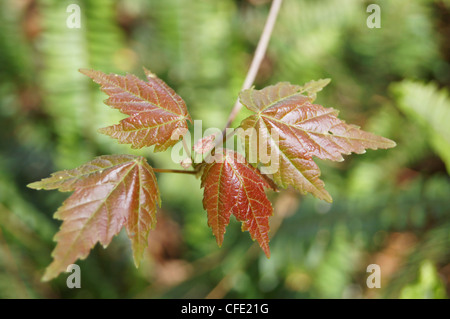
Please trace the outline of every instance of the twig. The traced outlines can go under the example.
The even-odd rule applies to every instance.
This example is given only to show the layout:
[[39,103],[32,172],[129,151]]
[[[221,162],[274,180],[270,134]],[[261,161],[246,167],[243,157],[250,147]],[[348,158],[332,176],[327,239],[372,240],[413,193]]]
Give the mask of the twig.
[[[282,1],[283,0],[273,0],[265,25],[257,46],[251,65],[247,74],[241,90],[249,89],[252,85],[255,79],[267,49],[268,43],[270,39],[278,14]],[[225,136],[225,131],[231,124],[235,118],[242,107],[242,105],[239,101],[238,98],[228,118],[227,122],[221,136]]]
[[[282,3],[282,0],[273,0],[264,28],[261,35],[252,61],[250,67],[243,84],[241,90],[249,89],[252,85],[255,79],[267,49],[268,44]],[[231,124],[235,118],[242,107],[242,104],[240,103],[238,98],[228,118],[225,126],[221,134],[221,138],[217,138],[215,144],[214,149],[226,142],[226,140],[230,137],[226,135],[226,129],[230,127]],[[206,158],[209,159],[210,155]]]
[[176,169],[167,169],[153,168],[154,173],[155,172],[162,173],[171,173],[188,174],[197,174],[197,172],[195,171],[178,170]]
[[191,158],[191,152],[185,140],[184,135],[182,138],[182,144],[185,151],[187,155],[187,156]]

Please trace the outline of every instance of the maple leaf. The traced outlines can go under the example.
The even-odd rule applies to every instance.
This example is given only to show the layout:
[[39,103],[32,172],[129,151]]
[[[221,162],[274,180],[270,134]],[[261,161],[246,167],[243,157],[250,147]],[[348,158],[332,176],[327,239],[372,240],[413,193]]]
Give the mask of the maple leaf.
[[156,204],[160,204],[160,195],[153,169],[149,166],[144,158],[130,155],[104,155],[74,169],[57,172],[50,177],[28,185],[32,189],[58,189],[65,192],[70,191],[75,191],[55,213],[55,218],[63,220],[60,231],[54,236],[57,244],[52,254],[54,260],[46,269],[43,280],[49,280],[55,277],[60,273],[66,271],[66,267],[77,260],[86,258],[92,248],[99,242],[105,247],[110,243],[113,238],[124,226],[132,243],[133,255],[136,266],[138,266],[147,245],[148,234],[150,230],[156,224]]
[[140,148],[155,145],[155,152],[163,151],[177,143],[177,139],[171,139],[172,133],[177,129],[187,130],[187,120],[192,121],[185,104],[181,97],[174,92],[168,85],[149,71],[144,68],[148,82],[142,80],[131,74],[124,76],[113,74],[105,74],[99,71],[80,69],[80,72],[90,77],[97,83],[101,85],[101,90],[110,96],[104,103],[130,116],[118,122],[119,124],[100,129],[100,132],[117,139],[121,143],[131,144],[133,148]]
[[[262,167],[276,165],[278,169],[273,174],[274,182],[283,187],[291,185],[303,193],[309,192],[321,199],[331,202],[331,197],[324,187],[324,183],[320,179],[320,171],[312,156],[337,161],[343,161],[342,154],[359,153],[364,153],[365,149],[390,148],[396,146],[395,142],[380,136],[360,130],[358,126],[347,124],[338,118],[338,110],[311,103],[315,98],[315,93],[321,90],[329,81],[321,80],[302,86],[293,85],[287,82],[283,82],[258,90],[251,89],[242,91],[239,96],[242,104],[255,113],[242,121],[240,127],[246,132],[244,136],[247,154],[261,163]],[[265,162],[261,160],[261,154],[272,154],[271,159]],[[300,94],[305,91],[309,96]]]
[[203,154],[207,153],[208,152],[214,148],[214,142],[216,138],[216,134],[212,134],[204,137],[201,139],[200,139],[194,144],[193,149],[196,153]]
[[208,220],[208,224],[212,229],[214,235],[219,246],[223,245],[222,244],[227,224],[228,226],[231,214],[235,216],[237,220],[242,222],[242,231],[248,230],[253,240],[257,240],[260,246],[268,257],[270,256],[268,231],[269,233],[269,218],[273,213],[273,209],[263,189],[276,187],[268,182],[257,169],[250,165],[241,154],[228,150],[216,149],[215,161],[204,166],[202,177],[202,181],[201,185],[204,189],[203,206],[207,210]]

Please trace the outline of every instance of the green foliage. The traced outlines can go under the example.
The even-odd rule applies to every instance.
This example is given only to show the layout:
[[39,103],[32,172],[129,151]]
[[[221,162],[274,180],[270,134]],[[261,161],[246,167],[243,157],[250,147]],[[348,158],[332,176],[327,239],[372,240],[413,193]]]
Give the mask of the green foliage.
[[401,292],[400,298],[405,299],[445,299],[446,297],[445,287],[438,274],[432,262],[426,260],[422,262],[419,272],[419,276],[417,282],[411,284],[404,287]]
[[115,19],[115,0],[92,1],[82,0],[71,2],[81,7],[81,13],[82,29],[71,29],[65,26],[68,15],[66,9],[68,4],[62,1],[54,0],[44,0],[36,2],[40,11],[43,31],[37,42],[43,71],[37,74],[42,94],[44,111],[52,118],[52,123],[55,127],[57,152],[55,160],[59,169],[76,165],[91,158],[95,150],[95,146],[91,144],[97,140],[97,126],[112,118],[105,108],[100,108],[99,104],[103,99],[103,95],[84,78],[77,70],[87,66],[101,68],[106,72],[116,68],[115,61],[123,50],[124,42],[122,33]]
[[435,85],[431,84],[427,85],[409,81],[404,81],[392,86],[392,90],[397,96],[398,104],[402,111],[420,126],[427,135],[427,139],[435,152],[439,155],[446,164],[447,170],[450,174],[450,126],[447,124],[450,123],[450,98],[446,89],[438,90]]

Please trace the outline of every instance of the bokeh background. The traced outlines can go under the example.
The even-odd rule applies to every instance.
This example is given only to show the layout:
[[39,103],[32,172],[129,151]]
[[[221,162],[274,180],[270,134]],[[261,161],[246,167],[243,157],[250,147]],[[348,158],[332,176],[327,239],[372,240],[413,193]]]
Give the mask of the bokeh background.
[[[56,245],[52,240],[61,223],[51,217],[68,194],[27,189],[26,185],[57,170],[73,168],[101,154],[129,153],[145,155],[154,167],[177,168],[171,163],[170,152],[154,154],[151,149],[134,150],[98,133],[96,129],[116,123],[123,115],[102,103],[106,97],[92,81],[77,71],[81,67],[122,74],[129,72],[143,77],[143,65],[163,79],[184,98],[193,118],[203,120],[203,128],[223,126],[241,87],[270,6],[267,0],[163,0],[69,0],[0,0],[0,298],[424,298],[448,298],[450,291],[450,130],[450,0],[388,0],[378,1],[340,0],[284,0],[274,32],[255,84],[258,89],[281,80],[301,84],[313,79],[331,78],[333,82],[318,95],[318,103],[341,110],[340,118],[397,141],[397,148],[347,156],[344,163],[319,162],[327,189],[334,198],[332,205],[290,190],[270,196],[276,211],[271,223],[271,258],[267,259],[234,219],[229,225],[223,247],[219,248],[207,224],[199,181],[190,175],[158,174],[163,204],[158,213],[158,222],[149,239],[149,248],[139,270],[133,266],[129,242],[124,233],[117,236],[106,250],[97,246],[86,260],[76,262],[81,266],[81,289],[67,289],[65,273],[49,283],[39,281]],[[366,25],[368,3],[378,3],[381,8],[381,29],[369,29]],[[66,28],[67,6],[73,2],[81,7],[81,29]],[[368,264],[378,264],[381,268],[381,289],[369,289],[366,285]],[[235,122],[235,127],[248,114],[244,109]]]

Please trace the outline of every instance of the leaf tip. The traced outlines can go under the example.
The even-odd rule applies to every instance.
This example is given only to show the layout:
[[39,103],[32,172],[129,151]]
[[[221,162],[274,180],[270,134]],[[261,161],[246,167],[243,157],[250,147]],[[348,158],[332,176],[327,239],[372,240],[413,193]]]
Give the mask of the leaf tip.
[[93,70],[91,69],[83,68],[78,69],[79,72],[85,75],[90,76],[90,72],[91,74]]
[[215,239],[216,237],[216,242],[219,248],[221,248],[223,243],[224,235],[224,233],[220,235],[221,234],[218,234],[214,233]]
[[33,182],[26,185],[29,188],[38,190],[42,189],[41,182]]
[[96,131],[100,133],[102,134],[109,135],[111,134],[109,134],[110,130],[110,127],[104,127],[100,128]]
[[44,274],[41,278],[41,282],[48,282],[53,279],[57,277],[59,273],[60,272],[55,272],[53,268],[53,262],[52,264],[48,266],[45,270]]
[[140,264],[142,257],[139,257],[135,255],[133,257],[134,264],[136,268],[139,268],[140,266]]
[[322,188],[320,192],[320,196],[318,196],[318,198],[323,200],[329,203],[332,203],[333,201],[332,197],[325,188]]
[[388,147],[386,148],[393,148],[397,146],[397,143],[394,141],[389,139],[385,139],[387,140],[387,143]]
[[268,245],[268,244],[264,246],[266,247],[261,247],[263,250],[268,260],[269,258],[270,260],[271,254],[271,253]]
[[157,78],[156,74],[155,74],[149,70],[147,68],[143,67],[144,72],[147,78]]
[[378,144],[373,148],[371,149],[378,149],[376,148],[383,149],[388,149],[393,148],[397,146],[396,142],[390,139],[380,136],[378,138]]

